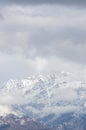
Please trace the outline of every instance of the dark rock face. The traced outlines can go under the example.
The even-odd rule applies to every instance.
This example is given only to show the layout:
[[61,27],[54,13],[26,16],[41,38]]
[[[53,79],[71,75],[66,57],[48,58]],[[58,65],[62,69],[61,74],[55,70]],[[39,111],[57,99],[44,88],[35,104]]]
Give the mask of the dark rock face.
[[30,119],[26,117],[18,117],[14,115],[10,114],[3,117],[0,117],[0,130],[86,130],[86,116],[85,114],[79,115],[76,114],[76,115],[73,113],[66,113],[68,114],[64,114],[59,117],[55,120],[54,121],[53,128],[49,127],[48,126],[38,122]]
[[0,117],[0,130],[51,130],[48,126],[44,125],[41,123],[37,122],[25,117],[18,117],[14,115],[10,114],[11,115],[8,115],[4,117]]

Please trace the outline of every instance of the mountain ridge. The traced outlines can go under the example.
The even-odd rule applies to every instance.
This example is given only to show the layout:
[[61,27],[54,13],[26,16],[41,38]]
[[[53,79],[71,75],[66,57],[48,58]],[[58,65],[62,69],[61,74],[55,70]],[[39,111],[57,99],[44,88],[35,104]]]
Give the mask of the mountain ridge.
[[84,114],[82,113],[86,114],[86,82],[85,82],[81,80],[77,80],[74,75],[68,72],[62,72],[60,73],[56,73],[51,75],[45,76],[39,75],[41,76],[35,77],[30,77],[26,79],[20,80],[10,80],[4,85],[5,86],[0,88],[0,98],[2,99],[0,102],[0,110],[3,116],[4,113],[10,114],[11,113],[16,115],[27,116],[36,120],[50,125],[50,124],[54,124],[55,120],[56,120],[63,114],[67,113],[71,113]]

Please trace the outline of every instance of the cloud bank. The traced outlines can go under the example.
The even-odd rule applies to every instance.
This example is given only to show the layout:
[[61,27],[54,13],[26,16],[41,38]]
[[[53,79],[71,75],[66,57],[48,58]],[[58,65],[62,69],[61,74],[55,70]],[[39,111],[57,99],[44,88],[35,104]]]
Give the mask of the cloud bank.
[[[78,4],[76,5],[83,5],[81,4],[85,5],[85,1],[82,1],[82,4],[81,3],[81,1],[66,1],[54,1],[33,1],[21,1],[11,1],[9,0],[8,3],[4,0],[3,2],[1,1],[3,4],[1,8],[0,6],[1,11],[0,12],[0,64],[1,64],[0,68],[2,80],[8,79],[11,78],[19,78],[27,76],[32,74],[39,73],[37,74],[44,73],[59,70],[66,70],[70,71],[74,69],[74,73],[76,69],[76,71],[81,71],[85,72],[86,58],[85,59],[86,51],[86,35],[85,37],[86,31],[86,9],[84,8],[79,8],[71,6],[65,6],[65,3],[72,5]],[[21,6],[26,4],[23,3],[26,2],[28,6]],[[28,3],[34,3],[34,6],[30,4]],[[52,2],[58,4],[51,4]],[[61,4],[62,2],[62,5],[58,5]],[[41,4],[44,3],[46,4]]]

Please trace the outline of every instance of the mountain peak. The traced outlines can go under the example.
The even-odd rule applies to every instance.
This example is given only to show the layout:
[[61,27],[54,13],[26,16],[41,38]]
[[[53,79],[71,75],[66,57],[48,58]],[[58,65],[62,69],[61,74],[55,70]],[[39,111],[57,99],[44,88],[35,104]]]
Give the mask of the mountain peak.
[[[44,76],[41,75],[27,78],[26,79],[18,80],[9,80],[0,90],[0,99],[3,99],[1,100],[0,101],[0,112],[3,113],[7,112],[10,113],[14,113],[19,116],[19,115],[28,116],[36,120],[46,121],[44,122],[48,123],[52,122],[60,115],[67,112],[81,113],[84,111],[85,114],[86,112],[86,88],[86,83],[82,81],[76,79],[72,73],[62,71],[57,73],[51,74]],[[45,120],[49,117],[52,117],[52,120],[47,120]]]

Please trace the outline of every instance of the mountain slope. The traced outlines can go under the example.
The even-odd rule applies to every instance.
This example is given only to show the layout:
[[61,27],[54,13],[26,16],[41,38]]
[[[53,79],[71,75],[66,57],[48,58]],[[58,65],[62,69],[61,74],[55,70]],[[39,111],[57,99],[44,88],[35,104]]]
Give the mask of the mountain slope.
[[44,125],[43,124],[32,120],[26,117],[20,117],[10,114],[5,116],[0,117],[0,130],[51,130],[48,126]]
[[27,116],[36,120],[43,122],[52,126],[56,123],[54,123],[58,118],[61,114],[68,113],[74,113],[81,114],[86,113],[86,83],[83,81],[77,80],[77,79],[74,75],[69,73],[61,72],[62,73],[58,73],[46,76],[30,77],[26,79],[20,80],[9,80],[4,86],[0,88],[0,99],[3,99],[1,100],[0,101],[0,112],[1,114],[8,113],[8,114],[11,113],[18,115]]

